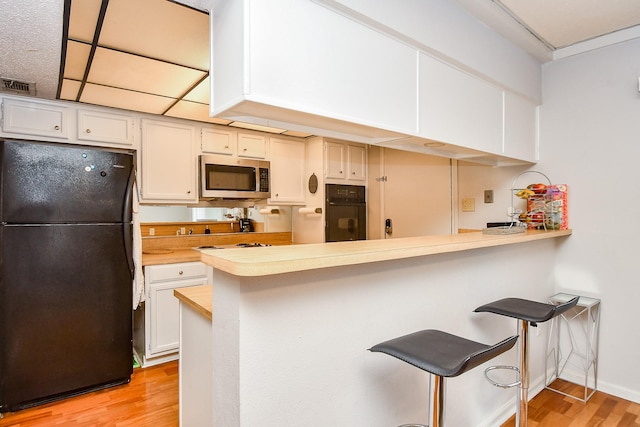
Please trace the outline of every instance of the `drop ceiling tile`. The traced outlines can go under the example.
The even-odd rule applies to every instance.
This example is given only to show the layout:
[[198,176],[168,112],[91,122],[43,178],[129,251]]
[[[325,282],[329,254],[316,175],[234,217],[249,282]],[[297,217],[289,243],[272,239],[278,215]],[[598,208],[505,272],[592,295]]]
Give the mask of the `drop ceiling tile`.
[[210,101],[210,77],[208,77],[204,80],[184,97],[185,100],[196,102],[209,105]]
[[110,87],[97,85],[89,83],[85,85],[80,101],[86,103],[149,113],[157,114],[161,114],[176,100],[171,98],[153,95]]
[[165,115],[168,116],[193,120],[224,125],[231,123],[231,120],[223,119],[209,116],[209,108],[208,104],[203,104],[185,101],[180,101],[170,109]]
[[73,0],[71,3],[68,34],[69,32],[69,38],[84,41],[91,43],[93,40],[99,14],[101,5],[101,0]]
[[180,97],[200,79],[206,76],[205,72],[179,66],[151,59],[103,48],[97,48],[88,78],[88,82],[109,86],[176,98]]
[[566,47],[582,41],[587,40],[616,31],[636,26],[640,19],[640,9],[638,0],[619,0],[613,1],[591,0],[498,0],[515,16],[551,45],[556,48]]
[[62,86],[60,93],[60,99],[67,100],[75,101],[82,82],[75,80],[63,79]]
[[68,41],[66,51],[64,70],[64,78],[79,80],[83,80],[91,48],[91,46],[87,44],[73,41]]
[[110,0],[107,10],[99,41],[100,45],[106,46],[203,70],[209,70],[209,15],[173,2],[164,0]]

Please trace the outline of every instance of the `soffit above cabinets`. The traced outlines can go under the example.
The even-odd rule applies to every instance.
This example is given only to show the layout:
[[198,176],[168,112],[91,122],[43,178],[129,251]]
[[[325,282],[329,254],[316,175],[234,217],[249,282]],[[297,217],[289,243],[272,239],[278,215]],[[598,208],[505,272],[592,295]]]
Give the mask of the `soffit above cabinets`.
[[[243,123],[209,116],[210,87],[209,72],[209,13],[169,0],[66,0],[65,4],[61,61],[57,98],[65,100],[143,112],[237,127],[247,127]],[[263,131],[307,137],[311,135],[279,129],[264,128]]]

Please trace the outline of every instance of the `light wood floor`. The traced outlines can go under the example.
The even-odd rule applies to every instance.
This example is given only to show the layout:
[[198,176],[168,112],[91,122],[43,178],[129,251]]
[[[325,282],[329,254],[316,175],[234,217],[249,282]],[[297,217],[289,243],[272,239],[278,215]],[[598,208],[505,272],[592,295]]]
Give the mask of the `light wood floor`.
[[143,369],[135,368],[130,383],[49,404],[27,409],[13,413],[6,413],[0,421],[0,427],[33,427],[56,426],[86,427],[103,426],[115,427],[134,426],[146,426],[161,427],[178,426],[178,362],[171,362]]
[[[55,403],[6,414],[0,421],[0,427],[29,427],[62,426],[82,427],[97,426],[139,426],[168,427],[178,426],[178,362],[171,362],[165,364],[144,369],[136,369],[129,384],[87,394]],[[529,427],[640,427],[640,405],[598,391],[586,404],[579,401],[548,390],[544,390],[529,402]],[[500,427],[510,427],[515,425],[513,418]],[[568,391],[573,386],[567,383]]]

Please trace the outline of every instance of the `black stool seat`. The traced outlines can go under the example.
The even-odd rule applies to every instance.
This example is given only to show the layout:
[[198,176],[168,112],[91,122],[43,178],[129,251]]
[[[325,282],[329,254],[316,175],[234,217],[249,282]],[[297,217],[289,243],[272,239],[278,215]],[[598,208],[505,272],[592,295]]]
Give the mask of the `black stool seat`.
[[455,377],[491,359],[513,347],[517,340],[517,336],[510,337],[494,345],[486,345],[437,330],[424,330],[382,342],[372,347],[369,351],[386,353],[421,369],[436,375],[444,377]]
[[473,311],[477,312],[488,312],[527,321],[534,325],[538,323],[544,322],[568,310],[577,304],[579,297],[576,297],[561,305],[548,304],[539,302],[516,298],[507,298],[499,300],[480,306]]

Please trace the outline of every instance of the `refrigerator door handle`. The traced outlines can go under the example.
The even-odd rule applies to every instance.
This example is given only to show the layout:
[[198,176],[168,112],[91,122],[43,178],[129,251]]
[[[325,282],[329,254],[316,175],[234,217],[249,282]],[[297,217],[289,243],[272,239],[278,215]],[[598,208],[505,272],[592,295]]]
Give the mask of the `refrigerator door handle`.
[[124,196],[125,198],[123,205],[122,220],[124,222],[130,222],[131,220],[133,199],[133,188],[135,181],[136,174],[135,171],[135,167],[132,167],[127,183],[126,191]]
[[135,273],[135,267],[133,259],[133,251],[132,242],[133,240],[131,218],[132,212],[133,188],[136,175],[135,171],[135,167],[132,167],[128,181],[125,196],[123,216],[123,233],[125,241],[125,252],[132,280],[134,279]]
[[125,253],[132,281],[134,279],[135,267],[133,259],[132,238],[132,224],[128,223],[123,223],[123,233],[125,241],[124,240],[125,246]]

